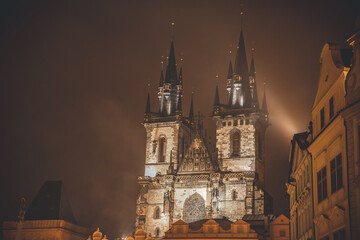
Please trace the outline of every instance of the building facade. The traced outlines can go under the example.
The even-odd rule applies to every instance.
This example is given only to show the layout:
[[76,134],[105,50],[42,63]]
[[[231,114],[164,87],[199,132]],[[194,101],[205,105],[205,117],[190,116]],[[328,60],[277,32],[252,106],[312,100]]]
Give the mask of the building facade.
[[356,29],[350,36],[347,41],[352,47],[353,51],[353,55],[350,68],[345,81],[345,91],[346,89],[345,101],[346,107],[341,113],[341,115],[344,120],[345,132],[347,147],[347,166],[348,174],[347,174],[349,210],[350,228],[350,234],[352,239],[360,239],[360,160],[360,16],[357,21]]
[[246,214],[265,214],[271,211],[271,198],[264,190],[264,165],[265,161],[264,146],[265,133],[268,125],[268,114],[265,96],[261,110],[259,106],[256,87],[254,57],[249,70],[245,49],[244,35],[241,31],[234,69],[230,61],[226,87],[229,95],[227,104],[220,104],[218,87],[216,87],[215,99],[213,109],[213,119],[216,124],[216,147],[211,146],[203,136],[202,124],[200,116],[196,119],[194,115],[193,101],[191,101],[189,116],[184,116],[182,109],[182,90],[183,80],[182,69],[177,74],[174,45],[171,41],[170,52],[165,72],[161,70],[158,92],[159,106],[156,112],[151,111],[149,94],[148,96],[144,120],[144,126],[146,130],[146,143],[145,174],[137,179],[141,187],[137,202],[135,229],[142,229],[154,238],[162,238],[173,223],[181,219],[188,223],[203,219],[220,218],[225,217],[232,221],[240,219]]
[[311,131],[296,134],[294,135],[290,145],[290,154],[289,158],[290,168],[289,178],[287,184],[286,184],[290,202],[290,240],[303,240],[314,239],[313,222],[313,200],[312,181],[313,183],[312,174],[312,166],[311,155],[307,149],[312,139]]
[[312,169],[314,205],[314,223],[316,239],[328,239],[332,240],[341,239],[351,239],[349,214],[350,216],[349,201],[348,163],[347,138],[346,127],[344,123],[344,118],[341,113],[346,107],[346,97],[345,80],[349,70],[351,55],[351,49],[342,48],[338,45],[332,44],[326,44],[323,48],[320,58],[321,68],[318,87],[312,111],[313,133],[313,139],[308,149],[312,157]]

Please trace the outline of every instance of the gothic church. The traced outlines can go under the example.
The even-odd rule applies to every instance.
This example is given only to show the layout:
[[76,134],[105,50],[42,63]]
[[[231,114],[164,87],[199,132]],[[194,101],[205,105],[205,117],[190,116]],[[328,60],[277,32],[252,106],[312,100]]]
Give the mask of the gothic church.
[[152,112],[150,106],[150,98],[148,94],[144,121],[144,126],[146,130],[146,144],[145,175],[138,178],[141,188],[137,201],[135,229],[141,228],[155,238],[162,238],[173,223],[180,219],[188,223],[204,219],[226,218],[232,221],[240,220],[246,215],[262,215],[267,214],[271,211],[272,203],[271,197],[264,191],[264,164],[265,160],[264,147],[265,132],[269,124],[265,92],[261,109],[259,106],[255,74],[254,55],[249,68],[246,55],[243,31],[241,30],[236,57],[234,64],[230,61],[226,85],[228,93],[228,102],[224,104],[220,103],[217,85],[216,89],[212,117],[216,125],[216,146],[211,146],[203,135],[201,120],[194,117],[193,101],[191,101],[189,116],[184,116],[182,109],[183,85],[182,69],[178,70],[176,66],[174,44],[172,40],[165,72],[161,70],[158,92],[159,106],[158,111]]

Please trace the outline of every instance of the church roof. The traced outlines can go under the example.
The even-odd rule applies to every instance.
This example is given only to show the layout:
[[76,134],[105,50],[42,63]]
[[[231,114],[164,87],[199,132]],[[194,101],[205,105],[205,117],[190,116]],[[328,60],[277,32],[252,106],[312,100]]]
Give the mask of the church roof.
[[25,216],[25,220],[64,220],[76,224],[76,221],[71,208],[70,203],[67,197],[62,181],[48,181],[45,182],[27,210]]
[[[221,218],[219,219],[211,219],[213,220],[221,227],[225,230],[230,230],[231,228],[231,224],[233,224],[233,222],[226,218]],[[198,230],[210,219],[203,219],[198,221],[190,223],[189,224],[189,228],[194,231],[194,230]]]

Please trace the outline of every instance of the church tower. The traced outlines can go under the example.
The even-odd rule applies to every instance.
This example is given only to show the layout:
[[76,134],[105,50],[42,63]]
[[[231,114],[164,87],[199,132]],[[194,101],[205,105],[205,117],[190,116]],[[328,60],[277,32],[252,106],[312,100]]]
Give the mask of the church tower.
[[[246,180],[245,214],[264,214],[267,210],[264,201],[264,187],[265,183],[264,176],[264,164],[265,160],[264,147],[265,132],[268,125],[268,115],[267,111],[266,98],[264,97],[263,109],[259,109],[256,81],[254,55],[253,53],[250,67],[250,71],[248,67],[244,37],[243,31],[241,30],[234,67],[230,60],[226,85],[226,89],[228,92],[228,104],[220,104],[218,88],[216,86],[215,98],[213,110],[213,118],[216,124],[216,150],[218,154],[218,160],[221,171],[233,173],[241,178]],[[239,202],[237,208],[243,208]],[[237,187],[241,188],[241,184]]]
[[174,204],[173,195],[173,187],[174,175],[178,169],[180,161],[183,158],[185,150],[191,143],[191,132],[194,125],[193,114],[193,107],[191,102],[189,117],[183,117],[182,106],[183,89],[182,87],[183,75],[181,67],[178,76],[175,55],[174,44],[171,40],[170,51],[165,72],[161,69],[160,79],[158,89],[159,108],[157,112],[152,112],[150,105],[150,93],[148,93],[143,124],[146,130],[146,141],[145,172],[143,177],[139,177],[138,181],[141,186],[141,190],[137,202],[137,209],[136,228],[141,228],[146,231],[152,233],[153,238],[160,237],[171,225],[173,217],[172,209]]
[[182,80],[182,68],[181,68],[178,76],[175,55],[174,44],[172,40],[166,69],[164,78],[163,68],[161,71],[158,91],[159,107],[158,112],[151,112],[150,105],[150,96],[148,95],[144,120],[144,125],[147,134],[146,145],[145,176],[154,177],[160,174],[166,174],[169,172],[173,172],[177,167],[180,159],[184,153],[184,147],[189,144],[191,133],[190,135],[191,120],[188,118],[184,118],[182,112],[182,99],[183,95]]

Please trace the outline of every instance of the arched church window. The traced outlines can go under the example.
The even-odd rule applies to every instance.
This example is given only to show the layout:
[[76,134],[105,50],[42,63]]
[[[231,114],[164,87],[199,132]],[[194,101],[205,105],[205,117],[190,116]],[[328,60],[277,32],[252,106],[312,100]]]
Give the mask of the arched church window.
[[236,200],[237,198],[237,193],[234,189],[232,192],[232,200]]
[[156,219],[160,219],[160,208],[158,207],[156,207],[154,213],[154,218]]
[[161,137],[159,140],[159,162],[165,162],[166,150],[166,139],[165,137]]
[[205,201],[200,194],[196,193],[195,193],[189,197],[185,200],[184,207],[184,218],[185,222],[189,223],[197,221],[203,219],[205,219]]
[[158,228],[156,228],[155,231],[155,237],[159,237],[160,233],[160,229]]
[[232,136],[232,155],[237,156],[241,155],[240,154],[240,133],[237,131],[235,131]]

